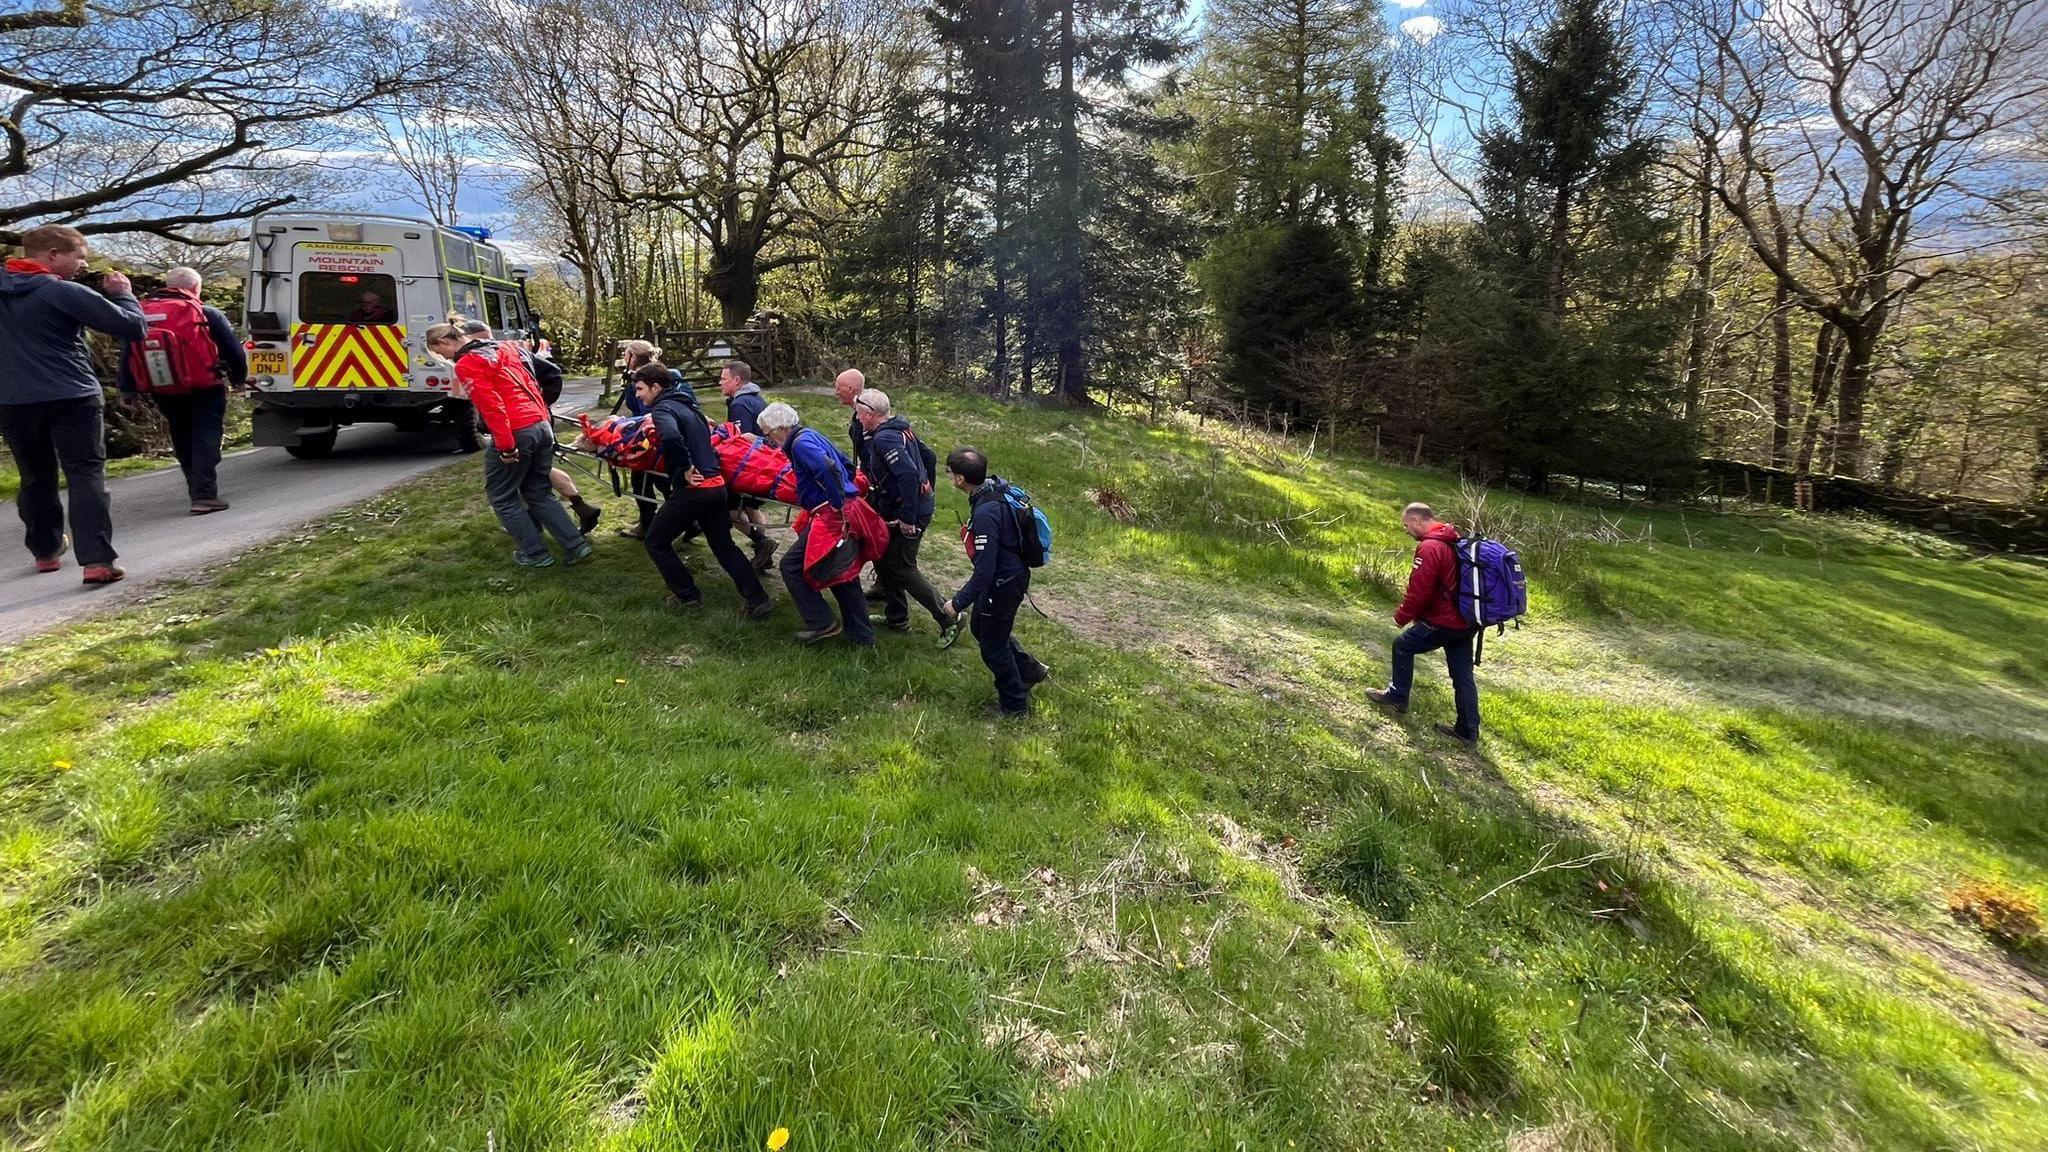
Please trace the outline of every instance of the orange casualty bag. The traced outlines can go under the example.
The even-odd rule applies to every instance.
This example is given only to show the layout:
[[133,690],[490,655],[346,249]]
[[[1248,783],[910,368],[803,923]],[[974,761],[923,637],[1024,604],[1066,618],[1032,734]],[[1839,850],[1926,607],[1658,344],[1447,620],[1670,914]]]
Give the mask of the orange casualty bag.
[[785,453],[764,439],[748,437],[729,422],[714,426],[710,431],[711,439],[727,481],[739,495],[767,499],[791,505],[797,504],[796,477]]

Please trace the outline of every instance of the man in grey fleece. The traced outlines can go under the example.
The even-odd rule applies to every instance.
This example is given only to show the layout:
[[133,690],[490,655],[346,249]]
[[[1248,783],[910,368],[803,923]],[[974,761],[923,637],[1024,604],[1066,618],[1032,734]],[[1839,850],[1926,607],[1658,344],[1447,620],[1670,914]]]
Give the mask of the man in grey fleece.
[[109,504],[104,482],[103,392],[81,337],[87,327],[125,341],[145,339],[147,326],[128,279],[120,273],[107,273],[98,292],[71,281],[87,264],[87,239],[76,228],[45,224],[22,235],[23,257],[8,259],[0,273],[0,430],[22,476],[16,503],[37,572],[58,572],[65,549],[64,508],[59,495],[58,467],[68,482],[72,536],[86,585],[107,585],[125,574],[115,562]]

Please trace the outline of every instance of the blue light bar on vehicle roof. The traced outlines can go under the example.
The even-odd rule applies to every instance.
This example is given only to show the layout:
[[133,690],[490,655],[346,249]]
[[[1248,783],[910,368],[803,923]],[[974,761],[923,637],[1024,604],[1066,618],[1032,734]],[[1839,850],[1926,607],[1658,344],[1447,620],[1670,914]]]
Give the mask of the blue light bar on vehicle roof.
[[488,227],[475,225],[450,225],[451,230],[470,236],[478,241],[488,241],[492,234]]

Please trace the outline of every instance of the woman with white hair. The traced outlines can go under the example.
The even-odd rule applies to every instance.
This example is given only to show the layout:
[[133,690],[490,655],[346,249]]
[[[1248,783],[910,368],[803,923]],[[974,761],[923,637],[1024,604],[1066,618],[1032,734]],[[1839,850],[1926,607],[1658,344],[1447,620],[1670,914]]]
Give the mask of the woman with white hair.
[[829,509],[840,514],[831,520],[848,524],[859,503],[854,464],[820,432],[803,426],[795,408],[779,401],[764,408],[757,421],[763,437],[786,452],[796,478],[798,502],[806,511],[798,518],[796,541],[786,550],[780,564],[781,575],[805,627],[795,635],[800,644],[812,645],[845,632],[856,645],[871,647],[876,639],[868,614],[867,600],[858,582],[858,562],[831,589],[840,609],[837,621],[821,593],[811,583],[805,572],[813,529],[822,511]]

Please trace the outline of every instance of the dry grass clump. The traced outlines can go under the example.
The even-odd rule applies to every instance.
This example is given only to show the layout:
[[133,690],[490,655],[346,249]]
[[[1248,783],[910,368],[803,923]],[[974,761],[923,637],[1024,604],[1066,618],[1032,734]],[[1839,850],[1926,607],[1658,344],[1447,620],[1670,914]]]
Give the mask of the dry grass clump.
[[1976,928],[2000,943],[2010,947],[2030,946],[2041,939],[2042,927],[2038,905],[2030,896],[2004,884],[1986,881],[1973,881],[1956,890],[1949,898],[1949,912],[1960,922]]

